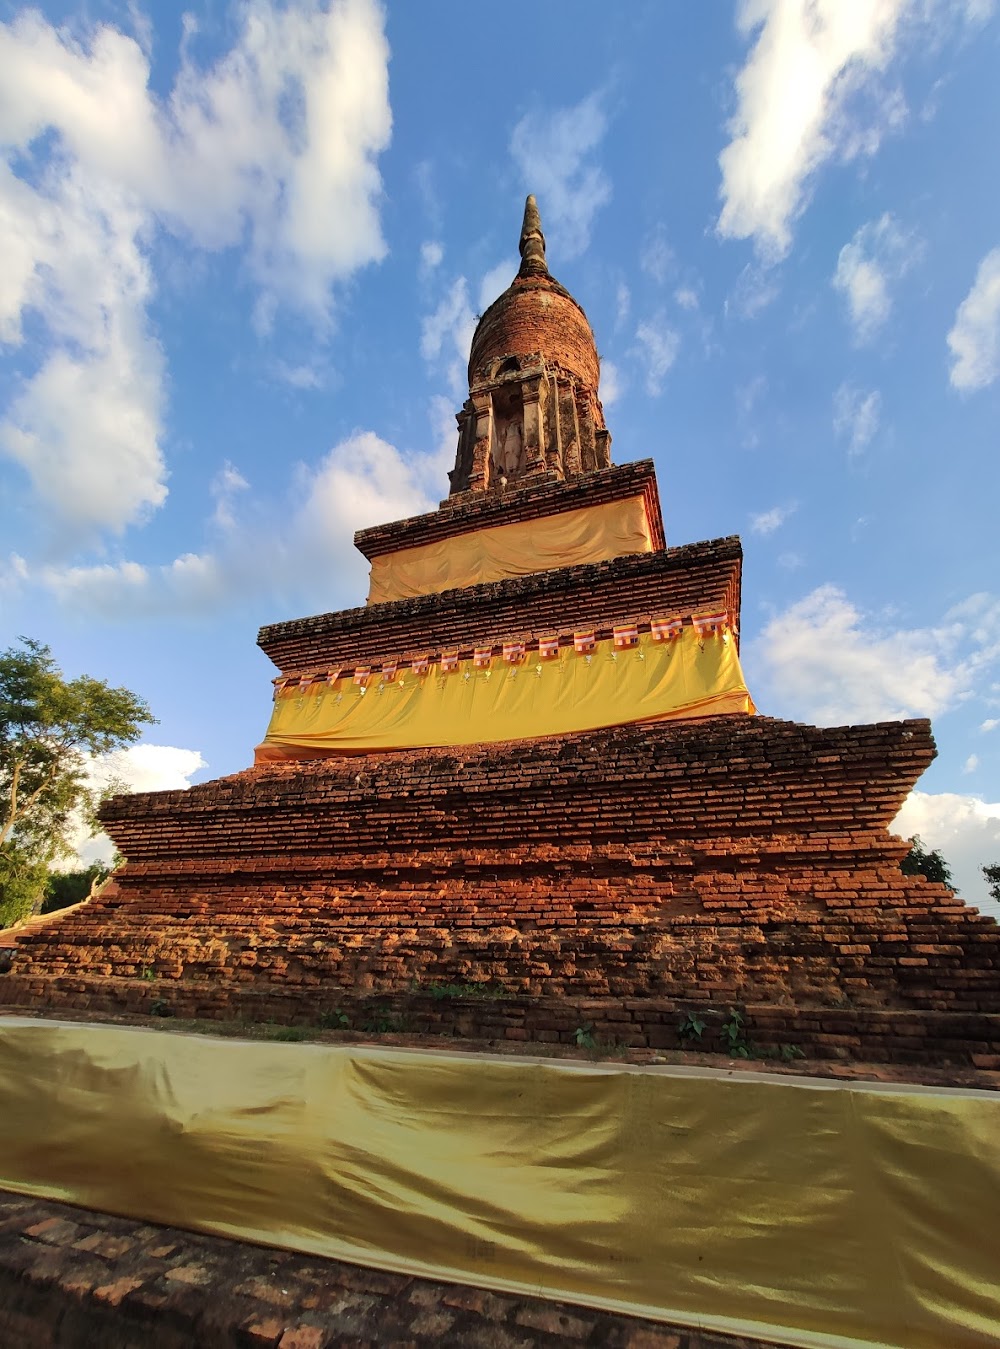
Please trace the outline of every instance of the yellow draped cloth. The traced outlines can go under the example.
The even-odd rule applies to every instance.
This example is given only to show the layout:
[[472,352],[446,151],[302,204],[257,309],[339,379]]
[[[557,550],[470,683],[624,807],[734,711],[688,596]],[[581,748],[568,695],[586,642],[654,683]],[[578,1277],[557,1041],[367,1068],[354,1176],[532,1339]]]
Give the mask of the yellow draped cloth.
[[625,555],[652,551],[652,541],[644,497],[634,497],[564,512],[535,520],[476,530],[435,543],[413,547],[375,558],[372,563],[368,604],[372,604],[425,595],[551,569],[601,561]]
[[996,1232],[1000,1198],[1000,1093],[844,1082],[705,1069],[645,1068],[366,1047],[239,1042],[132,1028],[0,1018],[0,1187],[85,1207],[436,1279],[576,1302],[723,1333],[801,1346],[985,1349],[1000,1342]]
[[556,658],[544,659],[532,650],[514,666],[495,656],[489,669],[478,669],[466,658],[449,674],[434,664],[424,676],[405,666],[388,682],[377,672],[359,687],[348,674],[333,683],[279,691],[265,739],[256,751],[256,762],[393,749],[489,743],[554,735],[625,724],[754,711],[731,633],[701,637],[687,626],[674,640],[654,641],[649,633],[640,636],[637,645],[617,651],[611,640],[599,641],[589,656],[563,646]]

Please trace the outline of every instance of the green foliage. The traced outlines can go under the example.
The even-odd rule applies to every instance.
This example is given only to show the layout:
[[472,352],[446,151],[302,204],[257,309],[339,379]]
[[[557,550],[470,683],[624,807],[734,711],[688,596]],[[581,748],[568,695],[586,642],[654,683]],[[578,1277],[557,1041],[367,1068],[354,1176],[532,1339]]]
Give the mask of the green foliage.
[[173,1016],[173,1011],[166,999],[158,998],[150,1002],[149,1011],[151,1015],[164,1018]]
[[500,999],[503,995],[503,990],[487,982],[471,983],[433,984],[427,986],[426,991],[434,1000],[463,999]]
[[592,1050],[596,1048],[597,1044],[593,1025],[588,1023],[576,1029],[573,1033],[573,1039],[577,1046],[585,1049]]
[[45,913],[54,912],[82,901],[90,897],[96,887],[110,875],[110,868],[98,862],[85,869],[67,873],[53,872],[48,875],[45,886],[45,892],[40,912]]
[[983,865],[981,869],[988,884],[990,895],[996,901],[1000,902],[1000,864],[992,864],[988,865]]
[[707,1023],[693,1012],[688,1012],[678,1026],[678,1036],[682,1041],[690,1043],[701,1040],[703,1033],[706,1028]]
[[950,869],[938,850],[927,851],[919,835],[914,835],[910,840],[910,851],[901,863],[901,869],[905,875],[922,875],[929,881],[942,883],[952,889],[953,883]]
[[29,916],[42,900],[48,875],[46,863],[36,861],[13,846],[0,845],[0,928],[14,925]]
[[350,1019],[345,1013],[335,1010],[328,1010],[319,1014],[318,1021],[319,1028],[325,1030],[341,1030],[350,1028]]
[[146,703],[125,688],[114,688],[87,675],[66,681],[45,645],[22,637],[20,646],[0,652],[0,925],[18,921],[43,901],[44,873],[54,859],[69,854],[68,835],[81,817],[96,829],[96,813],[101,797],[86,775],[90,759],[129,745],[139,738],[142,726],[154,722]]
[[749,1059],[751,1055],[751,1049],[746,1037],[744,1018],[738,1009],[732,1008],[727,1019],[723,1022],[720,1028],[720,1036],[724,1052],[731,1057]]
[[388,1007],[377,1007],[372,1009],[368,1016],[362,1024],[361,1030],[369,1033],[380,1034],[405,1032],[408,1028],[408,1023],[405,1016],[393,1013]]

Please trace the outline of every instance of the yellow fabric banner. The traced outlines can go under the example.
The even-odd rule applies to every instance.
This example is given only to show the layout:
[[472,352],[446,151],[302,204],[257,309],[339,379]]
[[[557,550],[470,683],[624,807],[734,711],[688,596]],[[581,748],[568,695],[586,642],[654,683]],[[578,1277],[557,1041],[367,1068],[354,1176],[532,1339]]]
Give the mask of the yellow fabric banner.
[[349,676],[304,690],[284,690],[278,695],[265,739],[256,752],[256,762],[391,749],[486,743],[532,738],[631,723],[754,711],[731,633],[701,638],[688,626],[678,638],[657,642],[644,633],[636,645],[617,651],[610,640],[597,642],[592,654],[580,654],[564,647],[554,659],[543,659],[533,650],[516,666],[495,655],[488,670],[465,658],[447,673],[436,663],[425,676],[403,667],[389,683],[375,672],[362,687]]
[[0,1187],[113,1213],[444,1280],[555,1298],[798,1346],[898,1346],[910,1349],[966,1349],[1000,1342],[996,1239],[1000,1194],[1000,1093],[853,1083],[704,1069],[631,1067],[374,1048],[223,1041],[142,1029],[39,1021],[0,1017]]
[[652,540],[643,496],[635,497],[546,516],[535,520],[477,530],[436,543],[418,546],[375,558],[372,563],[368,604],[383,603],[568,566],[601,561],[625,555],[652,551]]

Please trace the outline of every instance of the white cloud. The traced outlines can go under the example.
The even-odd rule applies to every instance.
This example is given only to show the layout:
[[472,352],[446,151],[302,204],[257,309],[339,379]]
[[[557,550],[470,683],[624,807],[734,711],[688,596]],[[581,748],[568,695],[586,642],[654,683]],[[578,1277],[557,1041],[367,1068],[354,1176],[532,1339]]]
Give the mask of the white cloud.
[[770,620],[757,640],[747,644],[747,663],[758,672],[775,713],[823,725],[941,714],[973,695],[983,672],[1000,661],[1000,600],[978,594],[950,610],[936,627],[891,630],[857,608],[838,587],[827,583]]
[[616,306],[615,329],[619,329],[628,321],[631,305],[631,293],[629,287],[624,281],[620,281],[616,288]]
[[1000,375],[1000,247],[993,249],[982,259],[972,288],[957,310],[954,325],[946,338],[953,357],[949,380],[954,388],[964,391],[974,391],[986,387]]
[[599,393],[603,407],[609,407],[619,400],[627,386],[623,376],[617,365],[606,359],[601,361]]
[[[904,113],[899,95],[879,89],[877,77],[887,68],[894,53],[901,21],[917,7],[913,0],[741,0],[737,22],[743,36],[757,40],[736,80],[737,108],[728,128],[733,138],[720,155],[722,208],[717,227],[724,238],[753,238],[762,254],[781,258],[790,248],[792,224],[807,204],[811,178],[831,156],[873,155],[884,133],[898,123]],[[864,115],[850,105],[859,91],[874,94]]]
[[586,251],[595,215],[611,198],[611,183],[600,166],[590,161],[606,134],[607,124],[600,93],[592,93],[575,106],[548,112],[536,111],[525,116],[517,123],[511,137],[510,152],[522,175],[526,191],[536,194],[551,257],[568,260]]
[[755,264],[747,264],[741,271],[724,303],[724,312],[727,317],[732,316],[739,319],[752,320],[777,298],[780,288],[773,271],[769,267]]
[[[190,788],[193,775],[209,766],[198,751],[150,744],[138,744],[91,761],[88,772],[89,780],[95,788],[102,790],[113,784],[119,790],[133,792],[178,790]],[[95,862],[110,863],[115,847],[104,832],[91,836],[86,826],[80,822],[68,840],[74,855],[63,860],[60,869],[71,870],[88,866]]]
[[675,293],[675,299],[678,305],[683,309],[691,311],[699,309],[699,298],[697,292],[693,289],[689,287],[681,287]]
[[680,338],[677,332],[670,327],[663,314],[659,314],[637,325],[636,333],[637,345],[633,350],[645,370],[645,389],[652,398],[660,395],[666,375],[676,359],[680,344]]
[[420,348],[422,356],[430,365],[445,369],[452,394],[457,397],[467,396],[467,368],[472,338],[477,323],[469,301],[468,282],[464,276],[458,276],[433,311],[422,320]]
[[664,284],[673,269],[674,263],[674,253],[667,243],[663,227],[659,226],[644,242],[640,254],[640,267],[643,272],[659,285]]
[[777,506],[768,511],[751,516],[751,528],[753,532],[763,536],[766,536],[774,532],[793,514],[797,507],[795,503],[787,506]]
[[151,92],[148,57],[136,41],[108,25],[94,28],[84,43],[31,10],[0,28],[0,257],[0,341],[21,345],[27,313],[40,318],[46,344],[36,369],[26,375],[0,425],[0,448],[23,467],[60,538],[69,546],[103,531],[119,532],[164,502],[167,476],[162,447],[164,363],[146,312],[155,288],[148,257],[157,229],[166,229],[206,250],[245,245],[247,267],[260,289],[259,313],[265,318],[283,304],[304,311],[320,326],[330,321],[334,285],[386,252],[377,214],[382,186],[375,162],[391,131],[383,15],[373,0],[341,0],[327,9],[315,0],[288,9],[256,0],[243,8],[235,44],[208,70],[195,67],[184,45],[180,72],[168,98]]
[[891,215],[886,213],[881,218],[861,226],[850,242],[841,249],[832,284],[845,295],[858,342],[868,342],[888,318],[891,310],[890,282],[901,279],[918,259],[922,249],[915,237],[902,231]]
[[983,721],[979,728],[981,732],[988,733],[996,729],[1000,724],[1000,719],[996,718],[990,718]]
[[286,600],[290,595],[303,606],[360,603],[368,565],[352,544],[354,530],[430,510],[447,492],[446,472],[455,453],[454,418],[449,408],[450,428],[444,425],[442,398],[431,409],[438,442],[433,453],[406,457],[372,432],[360,432],[335,446],[314,469],[299,465],[289,498],[266,502],[253,499],[236,470],[223,471],[226,508],[221,531],[213,551],[187,553],[159,566],[144,566],[129,560],[89,566],[42,566],[32,577],[60,602],[78,612],[119,620],[169,613],[209,613],[231,607],[246,598],[270,595]]
[[441,243],[433,240],[422,243],[420,251],[420,271],[422,276],[427,277],[442,263],[444,255],[444,249]]
[[1000,803],[990,803],[976,797],[950,793],[931,794],[915,791],[910,794],[890,827],[891,831],[907,839],[919,835],[926,849],[939,851],[951,870],[956,888],[968,902],[978,907],[983,912],[1000,919],[1000,904],[991,899],[981,866],[1000,863]]
[[849,383],[843,383],[836,391],[834,397],[834,432],[848,441],[848,453],[853,457],[859,455],[872,440],[879,427],[881,410],[881,397],[877,389],[866,393]]
[[979,766],[979,757],[975,754],[970,754],[966,760],[961,771],[965,774],[970,774],[976,771]]
[[226,461],[210,485],[210,491],[216,502],[215,512],[213,517],[215,524],[221,528],[231,528],[235,525],[234,510],[235,497],[240,493],[249,489],[249,483],[230,462]]
[[517,274],[520,263],[518,258],[511,257],[503,260],[484,274],[480,284],[478,301],[480,314],[484,312],[510,285]]

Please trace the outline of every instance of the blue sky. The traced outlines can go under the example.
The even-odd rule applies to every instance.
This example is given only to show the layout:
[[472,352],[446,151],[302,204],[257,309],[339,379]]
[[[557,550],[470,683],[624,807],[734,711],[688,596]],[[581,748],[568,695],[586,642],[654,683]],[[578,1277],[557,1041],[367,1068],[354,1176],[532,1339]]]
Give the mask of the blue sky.
[[0,640],[24,633],[49,643],[63,667],[125,684],[147,697],[160,723],[117,769],[139,787],[181,785],[245,767],[269,717],[271,666],[253,644],[258,624],[363,603],[366,565],[350,544],[354,528],[432,508],[445,494],[474,318],[512,279],[524,193],[538,194],[552,272],[586,307],[603,357],[602,392],[616,462],[655,458],[669,544],[739,532],[745,541],[744,665],[762,712],[826,725],[929,714],[941,752],[899,822],[945,852],[968,899],[985,898],[978,863],[1000,861],[1000,586],[996,522],[1000,368],[999,18],[991,0],[750,0],[732,5],[561,3],[507,9],[440,0],[165,3],[113,0],[21,6],[0,1]]

